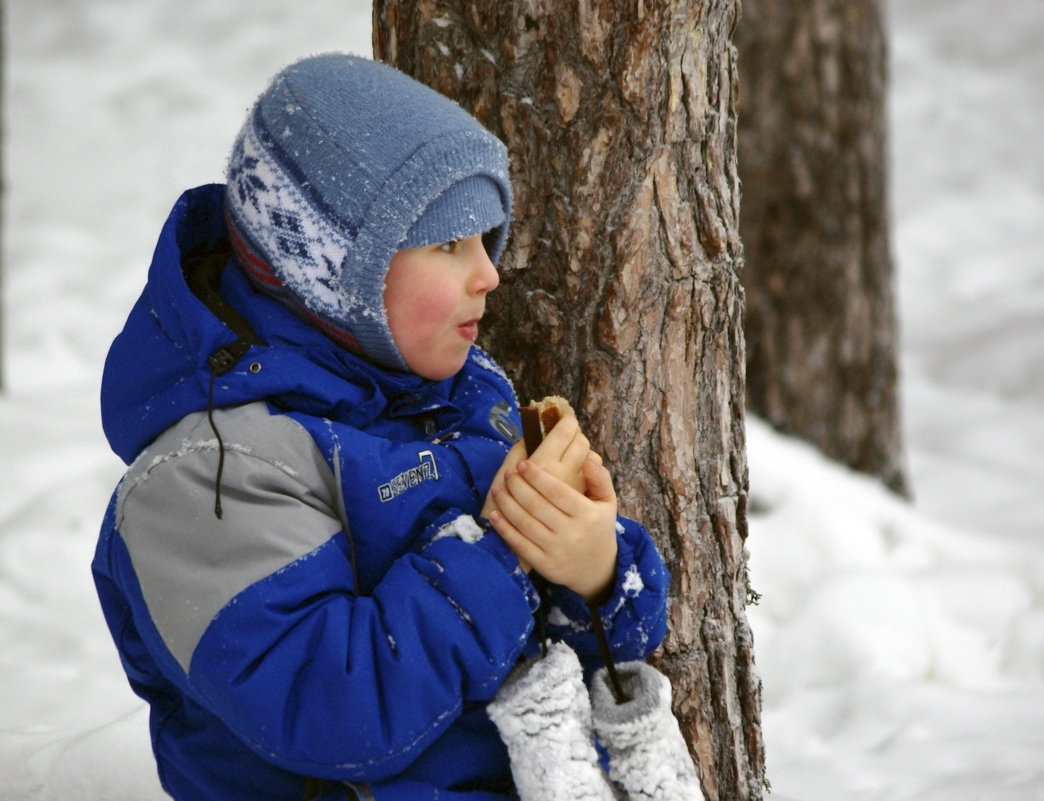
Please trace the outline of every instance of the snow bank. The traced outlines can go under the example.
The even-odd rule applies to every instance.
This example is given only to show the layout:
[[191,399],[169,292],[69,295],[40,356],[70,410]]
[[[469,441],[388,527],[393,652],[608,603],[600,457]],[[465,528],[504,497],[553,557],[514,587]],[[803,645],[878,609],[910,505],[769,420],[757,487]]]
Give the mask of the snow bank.
[[[909,504],[750,420],[751,570],[762,603],[750,610],[765,693],[764,717],[769,777],[780,799],[847,801],[1031,801],[1044,798],[1044,453],[1044,151],[1036,145],[1044,113],[1044,7],[1036,0],[907,0],[893,5],[893,134],[897,261],[904,342],[904,412],[916,504]],[[337,48],[369,53],[370,6],[361,0],[288,3],[211,0],[132,4],[115,0],[16,0],[7,4],[5,272],[5,396],[0,397],[0,793],[5,798],[159,801],[162,797],[149,754],[146,713],[126,684],[97,607],[88,569],[97,528],[121,466],[105,445],[98,420],[97,391],[104,353],[137,294],[161,222],[183,187],[221,179],[225,157],[246,109],[271,73],[299,55]]]

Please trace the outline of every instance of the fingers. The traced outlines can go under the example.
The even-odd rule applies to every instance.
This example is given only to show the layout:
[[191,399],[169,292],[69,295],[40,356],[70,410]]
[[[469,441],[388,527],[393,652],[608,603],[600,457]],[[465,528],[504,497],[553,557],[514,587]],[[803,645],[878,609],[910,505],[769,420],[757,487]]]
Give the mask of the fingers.
[[529,460],[545,469],[580,492],[586,490],[581,469],[583,463],[590,453],[590,442],[580,429],[577,419],[572,415],[565,415],[550,432],[539,447],[530,455]]
[[525,458],[526,454],[524,443],[520,439],[509,451],[494,477],[490,492],[485,499],[480,515],[488,519],[495,506],[492,491],[492,487],[503,486],[505,476],[516,469],[519,462]]
[[611,477],[599,453],[593,451],[575,416],[567,414],[552,430],[537,449],[527,457],[523,445],[515,444],[497,473],[483,508],[483,514],[518,559],[523,570],[536,569],[549,580],[575,590],[585,597],[597,597],[615,569],[616,547],[615,525],[617,500]]
[[570,413],[561,418],[551,431],[547,433],[542,442],[533,455],[540,453],[555,460],[559,460],[574,438],[578,435],[582,436],[577,418]]
[[[540,482],[556,498],[561,501],[565,493],[573,492],[569,487],[525,460],[519,466],[521,472],[509,473],[504,484],[496,486],[490,491],[495,507],[488,518],[492,526],[520,560],[542,571],[547,566],[549,558],[548,550],[556,546],[556,531],[567,525],[567,517],[556,505],[528,481],[540,474],[542,478]],[[522,477],[521,473],[528,473],[527,479]]]
[[[561,503],[567,505],[566,494],[573,492],[570,488],[530,463],[522,461],[519,472],[508,474],[504,487],[496,490],[494,496],[497,509],[517,531],[538,544],[546,543],[554,530],[562,525],[564,514],[557,504]],[[530,481],[536,473],[541,473],[543,491]],[[530,480],[523,478],[523,472]]]
[[[522,460],[516,472],[507,474],[504,486],[495,488],[493,497],[497,509],[514,529],[545,551],[554,546],[558,533],[585,527],[594,510],[592,500],[559,479],[550,472],[527,460]],[[606,469],[593,463],[590,469],[606,473],[596,476],[599,492],[615,505],[615,496]]]
[[495,509],[489,518],[494,528],[520,560],[531,566],[549,580],[570,588],[587,598],[597,598],[614,574],[616,555],[616,498],[608,471],[596,458],[587,458],[583,465],[594,495],[589,497],[579,493],[533,462],[525,460],[519,463],[517,471],[507,474],[504,485],[494,488]]
[[569,440],[560,457],[560,461],[567,466],[578,469],[590,452],[590,443],[588,439],[577,426],[574,434]]
[[590,450],[590,444],[587,438],[580,429],[577,419],[574,415],[565,415],[548,434],[532,456],[535,460],[543,462],[551,461],[567,463],[578,469],[580,464]]
[[490,523],[508,547],[516,556],[526,573],[534,563],[540,564],[543,560],[543,550],[537,542],[542,536],[546,536],[546,530],[540,535],[536,535],[537,521],[527,513],[503,486],[495,486],[491,492],[495,505],[488,517]]
[[615,500],[616,496],[612,481],[611,475],[608,470],[603,464],[600,456],[596,453],[592,452],[582,465],[582,472],[586,482],[587,492],[587,498],[598,501],[606,501]]
[[504,474],[515,469],[520,461],[526,458],[526,452],[524,442],[521,439],[512,446],[498,471],[497,475],[502,481]]
[[552,530],[561,520],[562,516],[575,516],[586,499],[583,494],[551,472],[528,460],[523,460],[518,466],[516,471],[508,475],[506,484],[514,498],[537,519]]

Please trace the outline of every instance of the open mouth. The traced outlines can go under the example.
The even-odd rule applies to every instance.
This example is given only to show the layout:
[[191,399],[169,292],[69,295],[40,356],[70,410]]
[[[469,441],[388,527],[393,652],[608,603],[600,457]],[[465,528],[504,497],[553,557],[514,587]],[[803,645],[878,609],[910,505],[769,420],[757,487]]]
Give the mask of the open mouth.
[[480,318],[474,318],[458,325],[457,328],[463,337],[471,341],[475,341],[478,336]]

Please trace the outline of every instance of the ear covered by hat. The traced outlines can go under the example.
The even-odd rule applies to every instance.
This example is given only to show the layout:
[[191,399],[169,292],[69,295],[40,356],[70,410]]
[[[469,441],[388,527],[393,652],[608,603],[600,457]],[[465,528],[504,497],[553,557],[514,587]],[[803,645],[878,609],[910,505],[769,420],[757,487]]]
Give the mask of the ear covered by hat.
[[503,251],[511,214],[511,192],[506,147],[456,103],[393,68],[368,59],[342,54],[323,54],[298,61],[278,73],[254,105],[234,145],[227,167],[226,219],[237,258],[259,289],[277,298],[341,344],[386,368],[408,370],[389,331],[383,300],[384,278],[395,250],[484,234],[494,264]]

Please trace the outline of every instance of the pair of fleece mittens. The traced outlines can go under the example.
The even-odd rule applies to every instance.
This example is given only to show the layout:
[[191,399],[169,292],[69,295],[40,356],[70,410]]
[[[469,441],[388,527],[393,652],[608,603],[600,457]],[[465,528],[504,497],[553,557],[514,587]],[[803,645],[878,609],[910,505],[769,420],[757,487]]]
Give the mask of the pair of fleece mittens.
[[[487,709],[509,751],[514,779],[521,801],[700,801],[703,797],[696,771],[671,708],[671,687],[668,678],[645,662],[627,662],[615,667],[627,700],[616,703],[605,667],[595,673],[590,692],[584,684],[581,665],[574,651],[566,643],[552,643],[544,657],[529,661],[514,669]],[[609,775],[602,769],[594,742],[595,734],[608,755]]]

